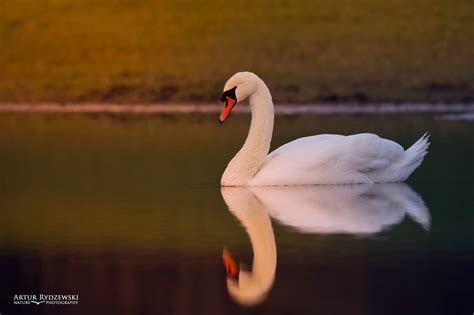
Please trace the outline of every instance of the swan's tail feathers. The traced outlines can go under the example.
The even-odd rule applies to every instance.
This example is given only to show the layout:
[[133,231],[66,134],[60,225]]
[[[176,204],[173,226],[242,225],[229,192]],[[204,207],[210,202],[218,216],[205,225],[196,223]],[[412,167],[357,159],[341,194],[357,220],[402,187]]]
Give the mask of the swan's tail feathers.
[[405,152],[405,162],[403,166],[403,179],[401,180],[406,180],[411,174],[422,162],[425,156],[428,152],[428,149],[430,144],[429,140],[430,134],[426,133],[409,148]]
[[406,150],[406,153],[411,153],[409,154],[414,155],[417,157],[422,161],[425,155],[428,153],[428,149],[430,144],[429,139],[430,135],[426,132],[420,139],[413,144],[410,148]]

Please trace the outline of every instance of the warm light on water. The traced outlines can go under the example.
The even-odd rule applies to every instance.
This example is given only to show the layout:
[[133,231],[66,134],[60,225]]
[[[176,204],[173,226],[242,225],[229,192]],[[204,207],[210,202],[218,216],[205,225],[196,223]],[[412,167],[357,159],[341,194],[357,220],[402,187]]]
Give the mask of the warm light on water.
[[[373,132],[396,141],[407,147],[428,130],[431,134],[432,145],[424,163],[405,184],[326,188],[262,189],[258,190],[220,189],[219,180],[226,164],[245,139],[250,117],[236,114],[219,127],[215,115],[173,115],[141,116],[86,114],[75,115],[2,113],[0,117],[0,182],[2,218],[0,224],[0,314],[55,312],[66,314],[82,314],[86,312],[129,314],[149,313],[162,314],[307,314],[311,313],[332,314],[471,314],[474,309],[474,236],[473,169],[474,149],[472,145],[473,123],[435,120],[429,114],[290,116],[276,118],[273,148],[292,139],[311,134]],[[79,305],[13,305],[14,294],[79,294]],[[239,281],[227,280],[222,258],[223,247],[227,247],[241,268]]]

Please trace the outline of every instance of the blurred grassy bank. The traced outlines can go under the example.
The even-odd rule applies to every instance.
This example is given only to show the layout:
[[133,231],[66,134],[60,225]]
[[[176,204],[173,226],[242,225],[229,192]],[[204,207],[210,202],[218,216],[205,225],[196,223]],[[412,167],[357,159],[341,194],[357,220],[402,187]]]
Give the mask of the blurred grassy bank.
[[367,0],[347,1],[231,1],[61,0],[1,0],[0,5],[0,102],[33,102],[37,101],[80,102],[90,101],[117,102],[203,102],[216,100],[226,79],[236,71],[249,70],[256,72],[269,84],[276,102],[353,101],[474,101],[474,2],[470,0],[460,1],[424,0],[402,1],[398,0],[378,1]]

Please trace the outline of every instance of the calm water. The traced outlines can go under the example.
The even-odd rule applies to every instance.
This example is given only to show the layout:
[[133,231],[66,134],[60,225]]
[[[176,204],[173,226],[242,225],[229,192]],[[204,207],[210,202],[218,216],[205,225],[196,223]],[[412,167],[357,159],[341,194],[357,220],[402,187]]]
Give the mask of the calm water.
[[[395,140],[407,147],[428,130],[432,136],[432,146],[426,160],[406,184],[330,187],[247,189],[220,189],[218,182],[226,164],[244,141],[249,123],[249,116],[236,115],[220,127],[215,115],[115,116],[106,115],[16,114],[2,113],[0,117],[0,210],[0,314],[241,314],[472,314],[474,310],[474,122],[438,121],[430,115],[316,115],[276,117],[273,148],[295,138],[311,134],[373,132]],[[79,294],[79,305],[13,305],[14,294]],[[241,267],[239,280],[227,279],[221,256],[225,247]]]

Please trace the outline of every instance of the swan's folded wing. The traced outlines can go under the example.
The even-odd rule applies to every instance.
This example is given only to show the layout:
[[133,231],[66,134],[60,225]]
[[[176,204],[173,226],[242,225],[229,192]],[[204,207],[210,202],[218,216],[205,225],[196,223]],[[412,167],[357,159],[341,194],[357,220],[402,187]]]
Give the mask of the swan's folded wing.
[[[347,136],[337,135],[318,135],[308,137],[300,138],[285,144],[269,154],[265,162],[252,180],[252,185],[292,185],[315,184],[333,183],[334,179],[343,179],[337,172],[343,172],[343,168],[341,163],[345,160],[344,156],[347,149],[345,145]],[[359,182],[370,182],[365,178],[356,180]]]
[[330,183],[372,183],[368,173],[386,168],[403,156],[404,152],[403,148],[395,142],[381,138],[373,134],[358,134],[349,136],[335,135],[321,135],[299,138],[280,147],[268,155],[267,159],[259,171],[254,177],[253,184],[262,185],[270,184],[274,185],[283,184],[312,184],[317,183],[321,184]]
[[366,173],[385,169],[402,158],[405,150],[397,143],[393,141],[381,138],[374,134],[364,133],[348,136],[347,139],[347,152],[351,152],[346,157],[350,162],[359,172]]
[[361,172],[368,172],[376,170],[384,169],[388,167],[391,163],[391,161],[385,158],[376,158],[376,159],[368,163],[366,164],[368,165],[361,165],[358,170]]

